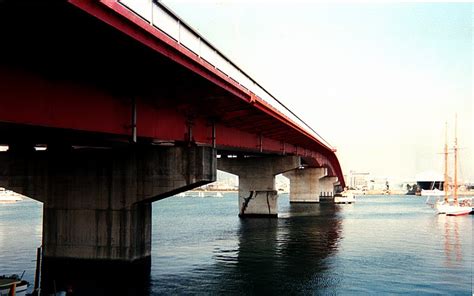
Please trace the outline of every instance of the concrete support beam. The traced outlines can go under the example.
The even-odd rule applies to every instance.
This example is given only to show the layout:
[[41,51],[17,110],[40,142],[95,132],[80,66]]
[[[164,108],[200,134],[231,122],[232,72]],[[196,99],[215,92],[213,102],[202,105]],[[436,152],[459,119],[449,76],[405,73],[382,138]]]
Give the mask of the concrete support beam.
[[321,189],[320,179],[327,175],[327,169],[323,168],[306,168],[302,169],[298,169],[287,172],[283,174],[285,177],[289,178],[290,182],[290,203],[316,203],[320,201],[320,197]]
[[137,202],[158,200],[215,181],[216,175],[216,153],[214,149],[207,147],[174,147],[136,146],[125,148],[97,149],[75,149],[64,147],[57,148],[48,146],[48,151],[35,151],[24,148],[0,153],[0,186],[13,190],[47,204],[54,203],[64,207],[81,207],[93,201],[99,209],[127,206]]
[[232,158],[234,159],[224,158],[218,159],[217,165],[219,170],[225,171],[239,176],[239,217],[277,217],[278,213],[277,202],[278,195],[275,189],[275,175],[297,168],[302,164],[300,158],[295,156],[281,156],[279,157],[264,157]]
[[[88,266],[112,266],[113,271],[118,271],[117,267],[123,268],[121,275],[149,274],[151,246],[151,202],[215,181],[216,177],[216,153],[214,149],[206,147],[162,147],[137,145],[125,148],[97,149],[78,149],[49,147],[47,151],[36,151],[28,149],[12,149],[7,152],[0,153],[0,178],[2,186],[43,202],[43,238],[44,286],[47,291],[53,278],[58,286],[71,278],[71,273],[83,280],[87,281],[89,276],[93,277],[94,272]],[[74,271],[68,266],[74,265]],[[81,265],[85,270],[81,274]]]

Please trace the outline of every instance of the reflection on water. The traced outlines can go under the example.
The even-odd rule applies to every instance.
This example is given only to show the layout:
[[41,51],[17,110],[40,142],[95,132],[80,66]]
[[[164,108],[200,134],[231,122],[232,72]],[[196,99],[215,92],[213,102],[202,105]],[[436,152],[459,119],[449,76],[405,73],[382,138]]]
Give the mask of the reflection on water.
[[218,271],[220,275],[218,280],[219,292],[239,291],[251,293],[278,294],[276,293],[290,294],[295,292],[295,286],[302,293],[310,293],[320,286],[332,286],[337,284],[337,279],[331,277],[325,272],[329,267],[326,261],[328,257],[336,251],[341,227],[341,220],[336,215],[336,209],[333,204],[322,208],[318,205],[295,204],[290,206],[289,211],[284,218],[276,219],[248,219],[240,220],[237,233],[238,245],[235,253],[218,249],[214,250],[215,265],[211,268]]
[[[353,205],[313,204],[290,204],[286,195],[279,197],[279,219],[238,219],[237,194],[231,193],[219,198],[175,197],[156,202],[153,207],[152,263],[149,289],[151,295],[202,294],[252,294],[313,295],[317,294],[358,295],[365,294],[472,295],[472,216],[452,217],[434,215],[431,209],[424,204],[424,199],[413,197],[381,196],[359,198]],[[26,269],[25,279],[33,283],[35,251],[41,240],[41,204],[29,200],[19,203],[0,207],[0,273],[20,273]]]
[[[459,217],[450,216],[442,215],[438,215],[438,221],[440,228],[444,230],[444,234],[443,236],[444,240],[444,244],[445,266],[450,267],[457,265],[462,262],[462,247],[460,237],[460,235],[463,235],[460,231],[459,223],[465,222],[467,220],[460,220]],[[470,235],[469,233],[465,233],[464,235]]]

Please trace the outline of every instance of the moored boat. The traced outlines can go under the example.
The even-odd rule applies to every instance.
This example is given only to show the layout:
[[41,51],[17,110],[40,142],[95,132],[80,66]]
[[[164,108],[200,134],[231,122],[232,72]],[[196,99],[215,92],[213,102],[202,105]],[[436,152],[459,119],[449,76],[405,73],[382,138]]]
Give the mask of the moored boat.
[[447,203],[443,201],[438,201],[435,206],[435,208],[438,214],[445,214],[449,216],[453,216],[466,215],[471,213],[472,211],[472,200],[471,200],[465,199],[467,200],[462,201],[457,204],[453,204]]
[[458,155],[457,128],[455,124],[455,135],[453,151],[454,151],[454,180],[452,196],[452,200],[451,202],[448,190],[448,183],[449,179],[448,172],[448,156],[447,131],[447,122],[446,124],[445,140],[444,153],[444,199],[436,201],[435,203],[431,203],[428,196],[427,203],[433,207],[438,214],[443,214],[453,216],[466,215],[472,213],[472,199],[459,200],[457,191],[458,183],[457,171]]
[[183,197],[223,197],[223,195],[221,192],[217,191],[186,191],[188,192],[183,192],[176,195],[176,196]]
[[25,296],[26,294],[29,283],[17,275],[11,275],[9,276],[4,275],[0,276],[0,296],[7,296],[11,295],[20,296]]
[[421,192],[421,196],[444,196],[445,194],[445,192],[436,188],[432,189],[422,189]]
[[350,204],[355,202],[355,197],[353,193],[349,190],[345,190],[340,193],[335,194],[334,199],[334,203],[343,204]]

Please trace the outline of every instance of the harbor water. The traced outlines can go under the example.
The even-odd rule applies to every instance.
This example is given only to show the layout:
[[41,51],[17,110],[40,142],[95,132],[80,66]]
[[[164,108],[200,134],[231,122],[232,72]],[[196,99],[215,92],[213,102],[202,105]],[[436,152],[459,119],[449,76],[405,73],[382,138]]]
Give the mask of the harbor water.
[[[419,295],[472,295],[472,266],[473,254],[472,231],[473,215],[454,217],[438,215],[424,203],[424,198],[412,196],[370,196],[358,198],[356,203],[351,205],[317,204],[289,204],[287,194],[279,195],[279,219],[238,219],[237,193],[225,193],[223,197],[205,197],[189,196],[164,199],[153,204],[152,261],[149,295],[216,294],[332,295],[402,294]],[[19,273],[25,272],[24,278],[32,284],[34,279],[36,248],[41,244],[42,222],[42,203],[26,199],[20,202],[0,205],[0,274]]]

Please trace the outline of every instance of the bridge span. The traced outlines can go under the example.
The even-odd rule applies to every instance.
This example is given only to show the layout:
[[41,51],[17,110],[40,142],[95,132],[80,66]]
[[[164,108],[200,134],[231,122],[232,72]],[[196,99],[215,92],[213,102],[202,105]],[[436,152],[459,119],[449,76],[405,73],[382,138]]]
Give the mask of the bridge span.
[[[9,146],[9,150],[0,154],[0,185],[24,194],[44,203],[43,231],[45,290],[52,289],[51,280],[64,284],[71,278],[85,279],[78,271],[99,262],[93,270],[120,269],[127,275],[148,274],[150,266],[151,240],[151,202],[215,181],[217,169],[239,175],[239,216],[277,217],[277,193],[275,189],[275,175],[284,173],[291,181],[290,202],[319,202],[320,195],[332,195],[336,186],[344,186],[343,175],[334,149],[315,132],[209,42],[162,4],[146,0],[125,0],[15,1],[0,1],[0,24],[2,39],[0,50],[0,144]],[[45,152],[33,149],[47,146]]]

